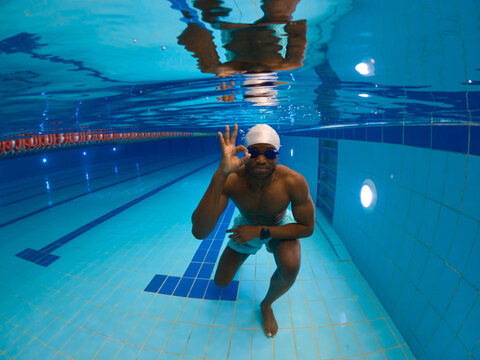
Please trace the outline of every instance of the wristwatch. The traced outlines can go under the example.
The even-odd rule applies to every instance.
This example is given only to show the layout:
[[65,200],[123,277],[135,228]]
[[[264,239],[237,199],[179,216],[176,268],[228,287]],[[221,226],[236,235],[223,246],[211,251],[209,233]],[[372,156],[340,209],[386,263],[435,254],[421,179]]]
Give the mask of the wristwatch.
[[270,230],[266,227],[262,226],[262,228],[260,234],[260,239],[263,240],[270,238]]

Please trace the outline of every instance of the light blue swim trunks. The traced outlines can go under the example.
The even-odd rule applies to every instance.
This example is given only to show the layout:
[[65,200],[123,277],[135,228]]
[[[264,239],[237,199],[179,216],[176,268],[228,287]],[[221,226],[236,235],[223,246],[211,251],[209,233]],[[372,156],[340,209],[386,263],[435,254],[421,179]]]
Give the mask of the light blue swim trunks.
[[[239,245],[234,241],[231,238],[227,244],[227,245],[238,252],[246,254],[255,254],[259,250],[265,245],[267,249],[267,251],[272,252],[268,245],[270,238],[263,240],[259,238],[254,238],[254,239],[243,244]],[[296,222],[291,211],[287,209],[282,221],[278,224],[276,226],[284,225]],[[234,228],[240,225],[252,225],[241,213],[234,219],[234,222],[232,228]]]

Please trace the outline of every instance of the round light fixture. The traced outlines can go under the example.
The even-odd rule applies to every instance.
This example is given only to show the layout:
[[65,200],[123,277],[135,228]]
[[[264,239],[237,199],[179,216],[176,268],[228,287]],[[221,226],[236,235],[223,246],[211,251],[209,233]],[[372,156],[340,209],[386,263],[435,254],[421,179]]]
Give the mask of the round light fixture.
[[377,198],[377,193],[376,188],[374,184],[371,179],[366,179],[362,184],[361,190],[360,193],[360,199],[363,207],[367,209],[372,209],[375,207]]

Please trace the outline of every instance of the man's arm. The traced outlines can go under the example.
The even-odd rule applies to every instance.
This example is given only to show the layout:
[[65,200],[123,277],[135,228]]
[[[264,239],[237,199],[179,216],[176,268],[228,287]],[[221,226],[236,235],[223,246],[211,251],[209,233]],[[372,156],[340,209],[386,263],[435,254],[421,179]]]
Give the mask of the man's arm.
[[[218,132],[222,153],[222,158],[219,167],[215,173],[209,186],[192,216],[192,233],[198,239],[205,239],[213,230],[219,217],[226,208],[228,201],[228,197],[225,191],[225,185],[230,174],[236,171],[250,159],[250,155],[247,150],[243,145],[235,146],[235,142],[238,128],[236,123],[231,137],[228,125],[225,128],[225,136]],[[245,157],[241,159],[236,155],[243,150]]]
[[223,191],[226,180],[228,175],[226,176],[217,170],[214,174],[209,186],[192,216],[192,232],[196,239],[205,239],[213,230],[219,217],[225,209],[228,202],[228,198]]
[[314,205],[309,192],[308,184],[303,176],[295,172],[288,184],[289,192],[290,190],[292,212],[295,219],[296,223],[287,224],[285,225],[268,227],[270,231],[271,238],[276,239],[294,239],[308,237],[313,233],[315,221],[314,213],[315,215]]

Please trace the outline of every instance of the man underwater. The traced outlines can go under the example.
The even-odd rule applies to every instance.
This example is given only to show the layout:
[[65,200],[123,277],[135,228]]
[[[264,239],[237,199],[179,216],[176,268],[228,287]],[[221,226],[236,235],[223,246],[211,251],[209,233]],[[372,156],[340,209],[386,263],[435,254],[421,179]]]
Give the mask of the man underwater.
[[[213,177],[209,186],[192,216],[192,234],[199,239],[205,239],[213,230],[219,217],[225,209],[229,198],[234,202],[241,214],[234,220],[234,228],[227,230],[230,239],[219,261],[214,281],[217,286],[224,287],[228,285],[249,255],[254,254],[264,245],[274,256],[277,268],[271,278],[269,289],[261,305],[265,334],[270,337],[274,337],[279,329],[272,308],[272,303],[291,288],[296,279],[301,263],[301,248],[299,238],[309,237],[314,231],[314,205],[310,196],[308,184],[302,175],[282,165],[277,165],[280,142],[278,134],[269,125],[259,124],[250,129],[245,138],[246,146],[235,146],[238,128],[236,123],[231,136],[229,126],[225,126],[225,134],[218,132],[222,153],[221,162]],[[241,151],[245,156],[241,159],[236,156]],[[290,203],[292,211],[287,209]]]

